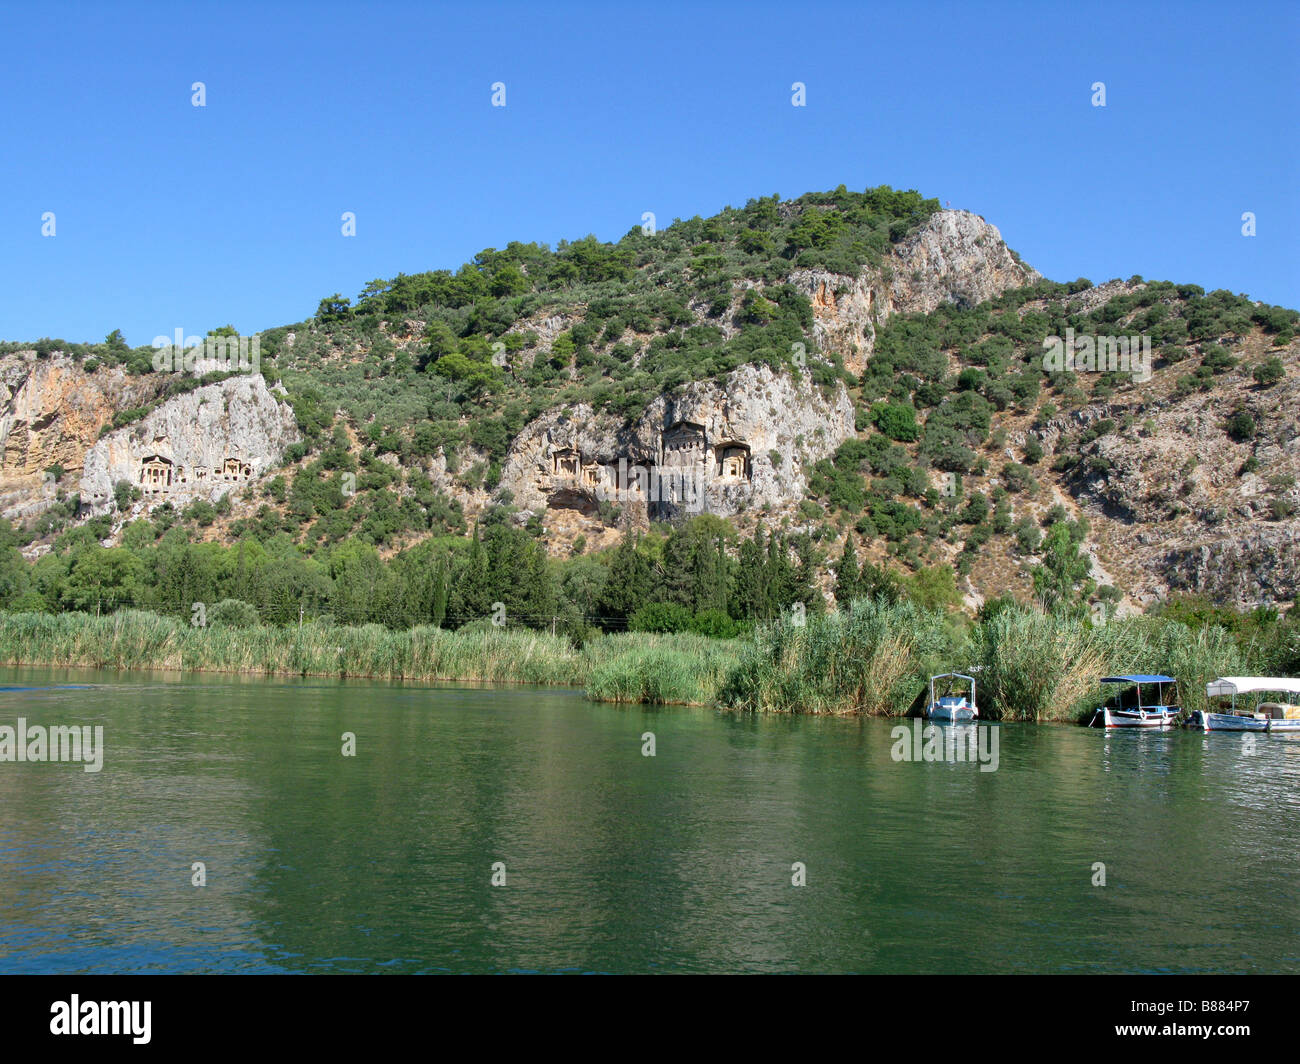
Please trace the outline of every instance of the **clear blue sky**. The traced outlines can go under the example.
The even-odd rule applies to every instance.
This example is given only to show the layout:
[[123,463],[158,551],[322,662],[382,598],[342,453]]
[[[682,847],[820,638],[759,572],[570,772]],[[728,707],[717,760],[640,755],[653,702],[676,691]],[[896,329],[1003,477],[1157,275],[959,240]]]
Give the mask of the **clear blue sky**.
[[[1024,258],[1054,280],[1141,275],[1231,289],[1271,302],[1300,307],[1297,117],[1300,101],[1300,3],[1168,4],[674,3],[637,6],[460,4],[16,4],[0,9],[4,61],[0,84],[0,339],[100,340],[115,327],[135,346],[180,327],[192,335],[228,322],[247,333],[310,317],[322,297],[337,291],[353,297],[372,278],[458,265],[486,247],[585,236],[616,239],[653,210],[660,225],[762,195],[887,184],[917,190],[987,217]],[[490,85],[505,82],[507,107],[490,107]],[[807,84],[807,107],[790,106],[792,82]],[[357,236],[340,235],[342,212],[357,212]],[[191,107],[192,82],[206,82],[207,107]],[[41,237],[41,214],[55,211],[57,236]],[[1092,82],[1106,83],[1107,107],[1091,106]],[[1257,237],[1241,236],[1242,212],[1256,213]]]

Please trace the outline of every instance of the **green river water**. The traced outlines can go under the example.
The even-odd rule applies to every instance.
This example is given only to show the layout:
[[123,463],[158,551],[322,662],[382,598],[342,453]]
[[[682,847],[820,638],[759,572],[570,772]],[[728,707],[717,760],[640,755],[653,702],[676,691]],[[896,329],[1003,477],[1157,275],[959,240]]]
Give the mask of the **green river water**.
[[[895,721],[753,717],[703,710],[590,704],[576,691],[0,669],[0,726],[102,725],[103,769],[65,763],[0,762],[0,972],[1300,972],[1300,736],[1259,736],[1251,753],[1235,735],[1104,733],[1069,726],[1000,726],[996,772],[974,764],[893,760]],[[343,732],[356,735],[356,756],[342,756]],[[642,756],[644,732],[654,733],[655,756]],[[194,862],[204,863],[207,884],[194,886]],[[792,885],[796,861],[805,866],[805,886]]]

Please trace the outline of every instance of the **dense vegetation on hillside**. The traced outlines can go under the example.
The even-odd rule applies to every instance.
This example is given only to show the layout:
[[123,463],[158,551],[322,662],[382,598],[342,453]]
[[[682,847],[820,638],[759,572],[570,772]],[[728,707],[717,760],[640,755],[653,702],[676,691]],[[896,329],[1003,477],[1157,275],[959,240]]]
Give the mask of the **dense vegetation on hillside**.
[[[882,186],[859,194],[841,188],[783,203],[776,195],[649,232],[637,225],[615,244],[588,237],[556,246],[512,243],[502,250],[487,249],[455,271],[444,270],[373,281],[354,299],[337,294],[323,299],[313,319],[260,333],[262,373],[287,387],[305,442],[290,451],[287,476],[271,481],[262,515],[229,528],[230,536],[290,534],[312,548],[354,536],[383,547],[409,534],[466,534],[456,503],[433,490],[420,465],[442,453],[465,488],[495,488],[509,443],[528,420],[562,403],[586,402],[630,420],[657,394],[690,380],[718,378],[747,362],[793,369],[797,361],[823,388],[848,379],[836,357],[819,353],[811,335],[812,309],[806,297],[785,282],[790,270],[806,266],[855,273],[863,264],[879,264],[889,249],[938,209],[938,201]],[[152,374],[152,348],[129,348],[116,330],[100,345],[42,339],[35,346],[39,358],[64,349],[88,368],[120,364],[136,375]],[[114,417],[114,429],[139,418],[170,395],[219,378],[169,378],[152,403]],[[71,521],[76,505],[65,505],[29,530],[32,538],[46,537]],[[557,320],[567,326],[541,344],[538,330]],[[357,474],[356,492],[343,495],[343,476]],[[191,516],[208,525],[209,512],[201,505]],[[33,345],[6,344],[0,354]],[[227,325],[209,335],[233,333]]]
[[[1227,372],[1248,370],[1262,389],[1282,378],[1281,360],[1274,356],[1243,367],[1233,349],[1257,333],[1276,348],[1292,342],[1300,315],[1283,307],[1260,306],[1232,293],[1133,278],[1125,288],[1143,286],[1084,303],[1093,286],[1085,279],[1068,284],[1046,281],[1011,291],[977,307],[942,306],[931,314],[895,316],[877,329],[875,349],[857,390],[859,435],[815,467],[804,515],[830,536],[851,526],[864,542],[881,541],[912,567],[934,558],[939,541],[962,543],[957,571],[968,573],[976,554],[998,535],[1012,556],[1038,554],[1047,534],[1049,549],[1069,552],[1065,540],[1082,541],[1087,524],[1067,521],[1060,507],[1044,529],[1030,517],[1013,515],[1038,494],[1045,467],[1062,474],[1105,472],[1104,459],[1085,459],[1080,450],[1103,434],[1133,430],[1134,414],[1118,422],[1104,419],[1084,431],[1062,435],[1050,457],[1030,432],[1016,461],[1006,458],[1008,418],[1023,418],[1031,430],[1087,403],[1137,403],[1151,394],[1130,372],[1044,372],[1044,339],[1068,334],[1150,336],[1151,370],[1161,388],[1176,396],[1213,387]],[[1241,437],[1253,432],[1253,424],[1229,410],[1223,431]],[[1282,504],[1275,517],[1290,516]]]
[[[1,532],[0,607],[61,611],[147,607],[184,618],[201,601],[225,624],[257,617],[278,625],[321,616],[353,624],[483,624],[499,601],[511,623],[558,629],[581,640],[592,626],[730,634],[799,606],[818,612],[818,577],[828,573],[838,602],[873,596],[942,608],[959,603],[956,580],[990,544],[1028,565],[1036,600],[1065,616],[1079,616],[1090,598],[1118,598],[1117,588],[1096,590],[1079,548],[1089,529],[1058,506],[1030,516],[1046,472],[1096,471],[1098,459],[1080,450],[1106,433],[1134,431],[1130,414],[1061,437],[1050,455],[1031,433],[1013,461],[1005,456],[1010,418],[1038,428],[1089,401],[1125,402],[1137,387],[1128,373],[1043,373],[1043,339],[1064,332],[1150,335],[1156,375],[1175,396],[1245,373],[1265,390],[1286,374],[1277,356],[1240,364],[1247,337],[1279,347],[1294,339],[1298,313],[1229,293],[1136,278],[1106,294],[1087,282],[1039,282],[975,307],[942,306],[931,314],[894,316],[873,326],[874,352],[860,376],[848,373],[835,355],[816,350],[810,301],[788,281],[791,269],[814,268],[850,275],[874,265],[939,207],[935,200],[882,187],[855,194],[842,188],[784,203],[774,196],[651,232],[635,227],[616,243],[582,240],[487,249],[459,268],[373,281],[354,297],[323,298],[313,319],[262,333],[262,374],[285,384],[305,440],[288,452],[285,470],[258,483],[254,514],[232,517],[230,501],[163,507],[126,525],[118,547],[104,547],[114,516],[77,524],[78,499],[61,479],[57,504],[24,527]],[[547,559],[537,516],[520,528],[508,492],[495,491],[508,445],[531,418],[560,404],[583,402],[630,420],[657,394],[690,380],[718,379],[745,362],[805,372],[824,388],[847,386],[857,406],[858,435],[813,469],[808,496],[796,517],[761,532],[709,517],[627,538],[620,548],[589,556],[577,541],[568,559]],[[98,345],[39,340],[38,358],[64,349],[90,370],[117,364],[142,377],[152,374],[152,348],[129,348],[116,331]],[[462,487],[495,492],[488,510],[471,523],[456,500],[435,489],[425,466],[440,453]],[[116,414],[116,428],[199,379],[167,376],[148,406]],[[1248,411],[1229,412],[1223,431],[1248,441],[1255,428]],[[40,540],[52,548],[29,567],[14,549]],[[126,511],[139,495],[121,483],[117,509]],[[889,568],[865,560],[883,549],[897,557]],[[1290,516],[1278,482],[1276,519]],[[962,549],[949,567],[944,544]]]

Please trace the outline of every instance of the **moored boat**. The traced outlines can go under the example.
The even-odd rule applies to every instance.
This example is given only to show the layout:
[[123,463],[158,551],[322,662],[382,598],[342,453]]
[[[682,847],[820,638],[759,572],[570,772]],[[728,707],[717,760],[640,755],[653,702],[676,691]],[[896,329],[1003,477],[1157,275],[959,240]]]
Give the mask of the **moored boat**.
[[[1158,674],[1136,674],[1104,677],[1100,684],[1125,684],[1127,688],[1098,707],[1089,723],[1089,727],[1117,728],[1121,727],[1150,729],[1172,727],[1181,711],[1179,707],[1167,704],[1168,692],[1176,682],[1174,678]],[[1149,701],[1143,702],[1144,687],[1154,687],[1154,695],[1148,695]]]
[[[1230,704],[1226,711],[1198,710],[1192,712],[1187,723],[1188,727],[1206,732],[1219,731],[1280,733],[1300,732],[1300,705],[1290,700],[1293,696],[1300,700],[1300,679],[1275,677],[1221,677],[1206,685],[1206,700],[1229,698]],[[1262,693],[1286,696],[1288,700],[1249,700],[1239,708],[1236,701],[1238,696]]]
[[[974,678],[966,674],[949,673],[931,676],[929,686],[929,702],[924,714],[927,719],[957,723],[968,723],[973,721],[979,716],[976,702]],[[965,681],[968,686],[968,690],[954,692],[955,680]],[[936,698],[936,681],[947,681],[943,694]]]

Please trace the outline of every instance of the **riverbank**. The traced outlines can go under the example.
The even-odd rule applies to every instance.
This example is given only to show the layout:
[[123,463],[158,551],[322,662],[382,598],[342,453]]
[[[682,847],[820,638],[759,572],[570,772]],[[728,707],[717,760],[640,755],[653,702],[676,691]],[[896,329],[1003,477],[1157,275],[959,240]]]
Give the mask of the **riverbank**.
[[967,623],[953,614],[923,609],[907,602],[893,604],[877,600],[858,600],[847,610],[809,618],[803,626],[786,621],[760,628],[742,651],[740,660],[718,693],[719,703],[733,709],[818,714],[906,716],[922,709],[928,676],[949,671],[972,672],[977,676],[977,701],[982,719],[1024,722],[1084,722],[1099,703],[1101,677],[1114,673],[1161,671],[1177,677],[1180,703],[1187,711],[1204,707],[1204,685],[1216,677],[1263,664],[1258,648],[1240,646],[1226,630],[1216,625],[1193,629],[1184,624],[1140,615],[1095,626],[1082,619],[1050,615],[1032,607],[1010,606],[979,622]]
[[724,640],[691,634],[625,633],[598,635],[577,648],[567,638],[527,629],[444,629],[428,626],[396,631],[379,626],[198,626],[140,610],[95,617],[87,614],[0,613],[0,664],[127,670],[141,669],[421,681],[493,682],[581,688],[592,701],[713,706],[736,711],[799,714],[904,716],[918,709],[930,673],[976,669],[980,710],[985,719],[1034,722],[1082,720],[1097,704],[1099,679],[1110,672],[1161,671],[1177,677],[1179,702],[1188,711],[1204,707],[1204,684],[1219,675],[1269,670],[1254,645],[1242,646],[1223,628],[1136,617],[1097,626],[1023,607],[1007,608],[979,623],[905,603],[859,600],[849,610],[769,623],[742,639]]
[[357,627],[307,624],[300,628],[265,625],[195,627],[175,618],[134,610],[96,617],[88,614],[0,613],[0,664],[125,670],[158,669],[177,671],[424,681],[470,681],[582,688],[595,700],[618,702],[667,702],[702,705],[711,702],[724,674],[739,654],[735,642],[688,634],[625,633],[600,636],[577,648],[565,637],[520,628],[450,630],[427,626],[394,631],[375,624]]

